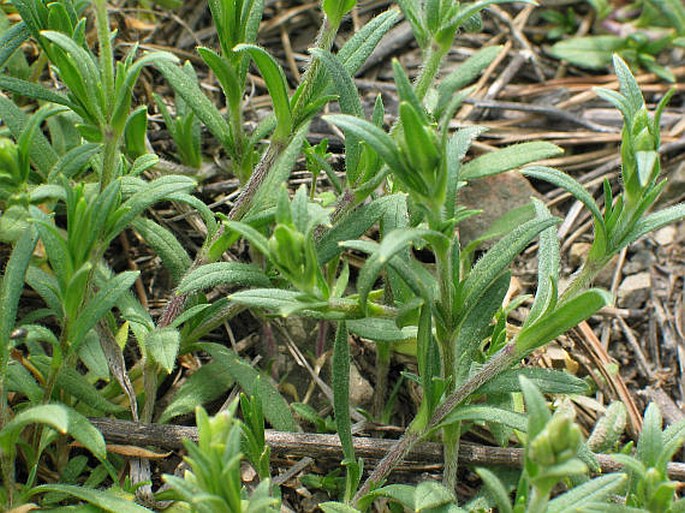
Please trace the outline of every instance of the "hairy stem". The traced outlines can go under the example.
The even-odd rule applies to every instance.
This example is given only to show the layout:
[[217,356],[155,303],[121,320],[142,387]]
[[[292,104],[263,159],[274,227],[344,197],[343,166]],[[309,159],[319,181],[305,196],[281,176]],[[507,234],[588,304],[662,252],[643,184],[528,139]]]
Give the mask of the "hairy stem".
[[423,100],[433,82],[434,82],[439,72],[442,61],[446,54],[446,52],[438,48],[430,46],[424,54],[424,59],[425,64],[421,69],[420,74],[415,83],[415,93],[419,100]]
[[109,117],[115,100],[114,95],[115,90],[114,85],[114,62],[111,41],[111,37],[107,11],[107,4],[106,0],[96,0],[95,4],[96,22],[99,47],[100,66],[101,70],[107,116]]
[[469,379],[460,387],[446,398],[435,411],[425,429],[418,431],[408,431],[384,457],[364,483],[355,496],[354,501],[356,503],[371,490],[373,486],[384,481],[396,466],[402,461],[415,445],[427,433],[436,427],[456,406],[460,404],[483,385],[504,371],[513,366],[519,357],[514,342],[510,342],[482,367],[480,371]]

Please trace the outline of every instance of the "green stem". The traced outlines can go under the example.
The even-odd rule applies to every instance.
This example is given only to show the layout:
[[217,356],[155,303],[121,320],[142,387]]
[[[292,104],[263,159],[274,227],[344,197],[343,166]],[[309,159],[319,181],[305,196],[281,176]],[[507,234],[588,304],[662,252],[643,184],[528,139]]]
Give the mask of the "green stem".
[[112,131],[111,127],[105,127],[105,134],[103,134],[104,144],[102,162],[102,169],[100,181],[100,192],[102,192],[112,181],[115,178],[120,156],[119,148],[120,136]]
[[107,116],[109,118],[115,98],[114,65],[114,61],[111,40],[111,35],[107,12],[107,4],[106,0],[95,0],[95,8],[97,32],[100,56],[100,63]]
[[[313,89],[320,71],[321,65],[318,59],[313,58],[302,77],[300,88],[301,90],[296,102],[292,108],[293,116],[295,120],[295,128],[302,120],[298,119],[298,114],[307,106],[313,93]],[[330,51],[333,45],[338,31],[338,27],[332,27],[327,19],[324,19],[316,39],[314,47],[321,50]]]
[[388,384],[388,375],[390,364],[391,351],[390,350],[390,343],[386,342],[376,342],[376,385],[374,389],[374,395],[372,412],[373,418],[380,419],[385,408]]
[[446,54],[446,52],[438,47],[432,45],[428,47],[423,56],[423,60],[425,64],[421,70],[420,74],[416,81],[415,89],[415,93],[419,100],[423,100],[433,82],[434,82],[439,72],[442,61]]
[[452,491],[456,491],[458,467],[458,458],[461,430],[461,422],[457,422],[443,428],[443,455],[444,462],[443,481],[443,485]]
[[519,358],[514,340],[508,344],[487,362],[480,370],[446,398],[435,411],[427,426],[422,429],[408,429],[403,438],[387,453],[367,479],[355,496],[354,502],[358,503],[360,499],[370,491],[375,484],[383,482],[392,471],[409,453],[416,443],[420,441],[426,434],[434,429],[455,407],[463,402],[483,385],[504,371],[512,367]]
[[591,287],[594,280],[602,269],[607,265],[611,257],[607,256],[598,260],[587,260],[579,271],[575,274],[570,283],[563,292],[560,298],[560,303],[571,299]]
[[549,500],[549,492],[545,493],[537,486],[533,486],[530,501],[527,508],[527,513],[544,513],[547,511],[547,507]]

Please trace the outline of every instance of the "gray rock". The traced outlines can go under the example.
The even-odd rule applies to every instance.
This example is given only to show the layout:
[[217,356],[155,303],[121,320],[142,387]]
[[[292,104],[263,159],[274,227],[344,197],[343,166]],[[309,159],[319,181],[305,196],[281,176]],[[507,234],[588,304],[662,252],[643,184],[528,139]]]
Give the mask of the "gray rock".
[[648,298],[652,284],[651,276],[649,272],[642,272],[636,274],[630,275],[625,278],[620,285],[618,291],[618,306],[626,308],[637,309],[643,307]]

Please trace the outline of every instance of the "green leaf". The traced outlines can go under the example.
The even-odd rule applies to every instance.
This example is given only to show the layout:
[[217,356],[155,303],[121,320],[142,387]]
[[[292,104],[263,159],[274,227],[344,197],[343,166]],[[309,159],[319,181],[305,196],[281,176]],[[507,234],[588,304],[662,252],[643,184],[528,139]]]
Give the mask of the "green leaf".
[[518,168],[532,162],[557,156],[564,152],[556,145],[546,142],[534,141],[508,146],[480,156],[463,165],[460,174],[460,179],[467,180],[471,180],[497,174]]
[[361,513],[361,511],[354,508],[345,504],[338,502],[325,502],[318,505],[321,510],[325,513]]
[[620,249],[634,242],[644,235],[685,218],[685,203],[680,203],[648,215],[640,219],[626,237],[621,241],[620,246],[616,249]]
[[20,393],[33,403],[40,403],[43,397],[43,389],[29,371],[22,365],[15,361],[10,361],[6,373],[6,386],[7,391]]
[[373,148],[388,166],[392,170],[397,173],[400,177],[405,177],[414,172],[407,168],[393,139],[385,132],[366,120],[347,115],[341,114],[323,116],[322,119],[352,134]]
[[7,29],[0,38],[0,70],[4,68],[14,53],[29,37],[29,31],[25,22],[20,21]]
[[[534,301],[527,318],[524,324],[530,324],[550,308],[553,308],[557,301],[557,281],[560,274],[560,245],[555,227],[550,227],[541,233],[538,254],[538,283]],[[542,201],[534,199],[533,203],[538,218],[551,217],[550,213]]]
[[132,112],[128,117],[125,124],[124,135],[125,145],[127,153],[135,158],[146,154],[146,139],[148,127],[148,114],[146,105],[141,105]]
[[88,331],[94,327],[98,321],[116,305],[118,301],[130,288],[139,276],[139,272],[128,271],[119,274],[110,279],[102,285],[101,289],[88,302],[72,325],[69,335],[69,340],[74,351],[83,340]]
[[361,67],[367,60],[383,37],[394,25],[398,15],[396,9],[390,9],[375,17],[363,25],[361,29],[346,42],[339,51],[337,55],[345,68],[350,75],[354,76]]
[[392,59],[393,75],[401,105],[403,103],[409,104],[414,111],[415,115],[419,118],[417,125],[428,125],[428,119],[424,107],[414,91],[414,87],[398,59]]
[[519,376],[519,382],[525,401],[528,420],[527,432],[529,440],[532,440],[542,432],[552,417],[543,395],[535,386],[533,383],[523,376]]
[[644,466],[648,468],[656,466],[661,451],[663,447],[662,417],[658,407],[655,403],[650,403],[645,412],[642,431],[639,438],[637,446],[637,456]]
[[98,429],[93,426],[87,418],[71,408],[67,408],[66,411],[68,418],[68,432],[75,440],[81,444],[100,460],[102,461],[106,459],[107,453],[105,442],[103,436]]
[[[323,63],[332,81],[335,85],[335,91],[339,97],[338,101],[342,113],[354,116],[360,118],[364,115],[360,97],[358,93],[357,88],[350,73],[346,70],[339,58],[329,52],[317,48],[310,50],[313,56]],[[360,140],[351,133],[346,133],[345,142],[345,159],[348,178],[354,184],[358,177],[357,172],[357,168],[361,151]]]
[[166,60],[161,60],[154,64],[174,90],[185,102],[195,114],[207,127],[229,153],[235,152],[233,137],[229,125],[216,107],[205,95],[201,90],[197,82],[190,77],[181,67]]
[[202,58],[216,76],[221,86],[225,96],[232,101],[237,96],[242,97],[243,91],[243,87],[233,68],[229,65],[227,61],[214,51],[208,48],[198,46],[197,50]]
[[680,36],[685,36],[685,6],[678,0],[651,0],[648,4],[654,5],[668,22],[670,24],[674,27]]
[[41,35],[56,45],[63,51],[59,56],[60,61],[56,62],[62,79],[85,110],[79,113],[89,117],[100,125],[105,123],[103,108],[105,104],[104,93],[101,82],[101,74],[91,54],[69,37],[64,34],[53,31],[42,31]]
[[[106,413],[120,413],[126,409],[119,405],[112,403],[103,397],[100,391],[75,369],[63,367],[57,376],[56,381],[57,388],[72,396],[72,398],[80,401],[88,407]],[[47,375],[49,371],[49,364],[47,363],[39,368],[44,369],[44,374]]]
[[555,58],[568,61],[570,63],[585,69],[602,69],[607,67],[611,64],[613,54],[618,51],[622,50],[625,46],[626,39],[620,36],[608,35],[601,35],[597,36],[590,36],[574,37],[560,41],[551,47],[550,52]]
[[558,218],[549,217],[542,219],[535,218],[514,229],[511,233],[505,236],[496,243],[473,267],[463,286],[462,299],[467,306],[476,305],[484,292],[490,285],[510,264],[517,255],[541,232],[558,222]]
[[436,111],[439,113],[443,112],[445,107],[449,104],[450,100],[458,90],[463,88],[475,80],[475,79],[502,51],[504,47],[500,46],[491,46],[485,47],[477,51],[448,75],[441,80],[438,89],[438,104]]
[[225,394],[234,382],[233,378],[225,365],[218,361],[214,361],[202,366],[192,374],[188,378],[175,393],[171,402],[160,416],[159,423],[166,423],[175,417],[193,412],[198,405],[203,405],[215,400]]
[[394,194],[380,197],[367,204],[362,206],[351,212],[341,219],[329,230],[323,236],[318,243],[317,250],[319,263],[323,265],[342,252],[339,242],[358,238],[386,213],[391,211],[406,203],[406,194]]
[[18,306],[24,287],[25,275],[38,239],[35,231],[32,227],[23,233],[17,242],[7,263],[0,287],[0,372],[4,372],[9,356],[10,349],[12,345],[11,334],[15,325]]
[[139,215],[146,209],[158,202],[169,199],[173,195],[182,192],[188,192],[194,188],[196,184],[194,180],[190,178],[177,175],[171,175],[156,179],[151,182],[140,182],[140,189],[136,192],[122,204],[119,210],[123,213],[117,218],[108,231],[108,235],[112,237],[116,236],[132,222]]
[[613,54],[613,60],[614,70],[619,81],[620,91],[627,101],[633,111],[636,112],[645,106],[643,95],[637,82],[630,69],[623,59],[617,54]]
[[416,327],[408,326],[400,329],[394,319],[389,319],[370,317],[347,321],[347,325],[350,331],[356,335],[363,338],[378,342],[392,342],[409,341],[416,338]]
[[5,75],[0,75],[0,88],[10,91],[19,95],[34,99],[58,104],[73,108],[73,105],[67,96],[46,88],[41,85],[35,83]]
[[368,258],[359,274],[357,284],[360,300],[360,305],[363,311],[365,311],[368,296],[371,291],[379,273],[392,257],[401,251],[408,248],[414,242],[422,239],[427,235],[431,233],[430,230],[416,228],[414,229],[400,229],[394,230],[386,235],[378,246],[377,250]]
[[[30,152],[30,156],[32,161],[43,176],[47,176],[50,170],[58,159],[58,155],[41,131],[37,131],[34,135]],[[25,132],[29,124],[29,117],[11,100],[4,96],[0,96],[0,118],[9,129],[16,141]]]
[[485,468],[477,468],[475,471],[481,479],[486,488],[492,497],[500,513],[512,513],[513,511],[509,493],[497,476],[492,472]]
[[286,76],[282,68],[270,53],[265,49],[255,45],[249,44],[239,44],[233,50],[237,52],[245,51],[250,55],[259,69],[265,82],[274,106],[274,110],[277,121],[277,126],[272,137],[277,140],[284,140],[291,134],[293,127],[293,122],[288,95],[288,89]]
[[95,506],[109,513],[150,513],[150,510],[135,503],[133,496],[128,497],[107,491],[91,489],[80,486],[61,484],[49,484],[37,486],[31,489],[28,494],[30,496],[50,492],[62,493],[77,498]]
[[177,239],[173,233],[150,219],[139,217],[132,222],[132,227],[142,236],[145,241],[161,259],[165,267],[170,273],[173,283],[178,283],[190,267],[192,262],[184,247]]
[[386,497],[398,502],[411,510],[415,510],[415,487],[409,485],[399,484],[392,484],[375,490],[370,493],[370,497]]
[[440,428],[453,424],[456,422],[467,421],[497,423],[522,432],[527,432],[527,421],[526,416],[512,411],[492,406],[478,405],[467,405],[465,406],[459,406],[450,412],[439,425]]
[[98,152],[100,152],[102,147],[100,144],[90,143],[86,143],[77,146],[71,149],[58,160],[48,174],[48,182],[54,183],[60,175],[66,178],[71,178],[80,172]]
[[587,319],[603,307],[612,303],[612,296],[606,291],[599,289],[590,289],[561,304],[553,311],[543,316],[537,321],[521,330],[516,338],[517,351],[523,355],[552,340]]
[[330,23],[335,30],[340,24],[344,15],[351,11],[356,4],[356,0],[322,0],[322,8]]
[[334,345],[332,364],[332,374],[333,402],[337,431],[340,439],[344,457],[350,461],[355,461],[355,452],[352,437],[352,428],[350,414],[349,392],[350,354],[348,335],[345,321],[338,323]]
[[414,511],[419,512],[425,511],[427,512],[444,505],[455,503],[455,499],[452,492],[441,484],[433,481],[425,481],[418,484],[414,494]]
[[[467,378],[473,363],[478,357],[484,342],[492,332],[491,324],[495,315],[502,307],[502,303],[511,283],[511,274],[506,272],[500,274],[499,278],[490,283],[488,289],[484,291],[478,302],[471,305],[467,310],[462,313],[461,320],[456,333],[453,337],[456,358],[454,371],[454,378],[458,384]],[[460,305],[455,305],[455,309],[460,308]]]
[[306,123],[299,128],[288,144],[280,153],[275,163],[271,168],[268,175],[255,195],[248,213],[244,217],[243,221],[247,222],[252,218],[257,216],[276,203],[275,199],[281,186],[288,178],[299,156],[307,134],[310,124]]
[[270,281],[266,275],[257,267],[253,265],[235,262],[218,262],[204,265],[194,269],[184,277],[178,287],[177,293],[183,294],[195,292],[222,285],[230,285],[246,287],[269,287]]
[[584,395],[589,392],[589,386],[585,381],[566,372],[539,368],[525,367],[520,369],[505,371],[501,373],[478,389],[478,394],[507,394],[521,392],[518,376],[524,376],[542,392],[549,394],[575,394]]
[[627,411],[625,405],[621,402],[613,401],[596,423],[587,441],[587,446],[593,453],[608,452],[612,451],[620,440],[624,433],[627,421]]
[[180,344],[180,334],[176,328],[169,327],[159,328],[149,333],[145,340],[145,347],[150,357],[164,369],[167,373],[171,373],[175,366]]
[[60,405],[46,404],[31,407],[19,413],[0,430],[0,448],[7,453],[14,454],[16,442],[22,430],[27,426],[33,424],[44,424],[53,428],[61,434],[66,434],[69,426],[69,417],[65,407]]
[[263,289],[253,289],[237,292],[228,296],[229,300],[253,308],[262,308],[267,310],[278,311],[291,305],[301,297],[301,293],[296,291],[277,289]]
[[681,420],[669,426],[663,431],[663,446],[660,453],[658,465],[666,465],[685,442],[685,421]]
[[603,476],[597,477],[570,490],[549,502],[547,506],[547,513],[568,513],[581,510],[583,506],[598,502],[606,502],[609,497],[619,492],[625,485],[627,478],[626,474],[611,474]]
[[582,185],[573,178],[560,170],[554,168],[543,166],[531,166],[523,169],[522,174],[527,177],[545,181],[570,193],[574,198],[582,203],[589,209],[597,223],[603,227],[603,216],[593,197],[587,191]]
[[275,429],[283,431],[295,431],[296,425],[291,412],[287,403],[277,390],[266,377],[262,377],[258,371],[241,359],[231,350],[218,344],[206,343],[198,344],[199,348],[211,354],[215,360],[226,366],[227,370],[240,385],[247,395],[258,397],[263,407],[265,417]]

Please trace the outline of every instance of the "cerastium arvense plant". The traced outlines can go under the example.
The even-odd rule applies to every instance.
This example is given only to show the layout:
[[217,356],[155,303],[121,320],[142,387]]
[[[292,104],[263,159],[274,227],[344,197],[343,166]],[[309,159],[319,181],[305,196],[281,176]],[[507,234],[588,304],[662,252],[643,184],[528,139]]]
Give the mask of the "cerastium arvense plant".
[[[279,62],[256,42],[264,7],[261,0],[209,0],[220,48],[197,48],[218,82],[226,104],[225,114],[203,93],[193,68],[166,52],[141,53],[135,46],[119,59],[104,0],[93,1],[98,52],[88,47],[84,14],[88,1],[13,0],[22,21],[2,34],[0,87],[40,105],[32,114],[0,94],[0,207],[0,238],[14,246],[0,288],[0,460],[3,478],[2,502],[10,508],[40,496],[45,507],[71,496],[105,510],[125,513],[147,510],[129,500],[134,491],[142,500],[153,501],[147,460],[132,460],[129,482],[119,487],[117,456],[108,458],[103,438],[85,417],[115,415],[143,422],[167,422],[221,397],[236,383],[252,398],[241,400],[242,424],[235,418],[235,405],[213,419],[198,410],[199,445],[187,444],[189,470],[185,477],[165,477],[173,491],[162,492],[157,499],[184,501],[197,511],[270,511],[279,506],[278,489],[269,482],[269,454],[263,431],[264,418],[277,430],[298,428],[288,404],[267,379],[225,345],[205,340],[208,333],[248,307],[261,316],[305,316],[336,325],[333,353],[333,410],[347,468],[342,502],[325,504],[326,511],[366,509],[376,497],[387,497],[417,511],[459,511],[454,498],[460,436],[475,422],[488,424],[501,441],[526,432],[526,461],[511,505],[508,488],[489,470],[478,470],[501,511],[558,511],[594,490],[587,511],[621,493],[630,507],[678,511],[664,465],[682,442],[682,427],[662,431],[654,409],[647,413],[650,429],[635,456],[620,456],[629,473],[589,480],[556,499],[549,494],[560,481],[571,486],[584,480],[593,460],[567,410],[549,413],[541,393],[584,393],[586,383],[565,373],[517,368],[520,360],[611,302],[608,294],[590,284],[614,254],[641,236],[685,216],[683,205],[649,214],[661,191],[658,122],[668,96],[651,116],[628,66],[615,58],[621,91],[598,90],[624,114],[622,184],[618,193],[606,182],[602,207],[578,183],[558,170],[533,165],[522,172],[567,190],[593,213],[595,238],[586,262],[567,288],[559,290],[560,254],[554,215],[537,199],[490,234],[497,241],[474,263],[474,247],[459,243],[459,223],[477,213],[459,206],[458,191],[474,180],[519,168],[559,154],[560,148],[540,141],[520,144],[464,161],[471,144],[484,131],[479,126],[450,130],[450,123],[472,83],[500,52],[498,46],[478,51],[452,73],[435,82],[457,32],[481,27],[480,10],[504,0],[463,3],[441,0],[406,0],[372,19],[335,52],[335,35],[356,1],[322,1],[323,21],[303,77],[293,91]],[[360,487],[364,469],[354,450],[349,400],[350,332],[377,342],[378,381],[383,383],[393,342],[415,342],[422,403],[403,437]],[[185,165],[201,165],[200,123],[218,140],[242,189],[229,215],[218,215],[191,194],[196,181],[180,175],[155,176],[158,159],[147,142],[148,106],[133,106],[135,84],[144,66],[154,66],[175,90],[175,107],[156,101]],[[401,13],[409,22],[426,64],[412,81],[397,60],[392,65],[399,106],[394,125],[385,129],[386,110],[380,95],[367,118],[353,77]],[[132,228],[159,256],[177,289],[157,321],[130,289],[140,276],[134,271],[114,272],[106,257],[112,243]],[[429,437],[441,437],[445,454],[444,486],[427,482],[416,487],[378,487],[414,444]],[[538,286],[530,313],[515,335],[506,329],[511,262],[536,239],[538,243]],[[168,229],[143,214],[161,200],[185,203],[201,217],[206,237],[194,260]],[[327,160],[326,143],[312,147],[306,140],[310,121],[333,101],[341,112],[323,118],[345,134],[344,177],[340,180]],[[175,369],[178,356],[199,350],[213,358],[179,387],[161,412],[156,400],[160,381]],[[247,74],[252,63],[264,79],[274,111],[249,132],[244,121]],[[325,207],[319,190],[302,187],[291,197],[282,185],[303,152],[312,173],[328,172],[337,196]],[[30,76],[39,77],[47,64],[62,89],[50,89],[24,76],[13,76],[8,62],[29,36],[42,51]],[[225,253],[240,237],[249,242],[253,263],[221,261]],[[255,468],[261,484],[250,494],[240,483],[241,451]],[[368,255],[354,282],[347,257],[349,250]],[[26,284],[40,297],[40,308],[18,308]],[[523,391],[529,419],[514,411],[511,396]],[[64,434],[71,435],[96,458],[73,454]],[[203,291],[221,286],[235,291],[210,303]],[[60,475],[60,484],[41,484],[41,465]],[[140,359],[133,364],[123,356],[130,335]],[[412,248],[432,254],[433,265],[417,259]],[[381,236],[375,242],[363,236],[376,226]],[[668,450],[652,451],[659,436]],[[379,386],[379,405],[387,392]]]

